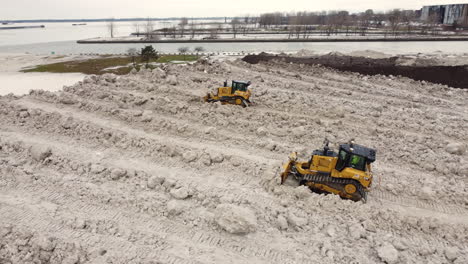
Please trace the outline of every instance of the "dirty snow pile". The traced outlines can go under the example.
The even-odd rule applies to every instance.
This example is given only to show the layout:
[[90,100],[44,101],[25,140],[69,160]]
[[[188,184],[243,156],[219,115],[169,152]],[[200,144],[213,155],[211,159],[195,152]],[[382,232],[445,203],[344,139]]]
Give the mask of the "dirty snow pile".
[[[0,96],[0,263],[380,263],[468,263],[468,245],[468,91],[401,78],[340,73],[320,67],[277,63],[250,65],[240,61],[218,62],[204,60],[191,65],[165,65],[153,70],[132,71],[128,76],[103,75],[87,77],[81,82],[56,93],[36,89],[25,96]],[[343,200],[333,195],[318,195],[301,186],[279,185],[279,168],[292,150],[302,153],[304,158],[321,145],[325,137],[336,144],[354,138],[357,143],[378,149],[374,170],[375,181],[366,203]],[[252,82],[254,106],[248,108],[202,102],[200,98],[210,89],[221,85],[225,79],[248,80]]]

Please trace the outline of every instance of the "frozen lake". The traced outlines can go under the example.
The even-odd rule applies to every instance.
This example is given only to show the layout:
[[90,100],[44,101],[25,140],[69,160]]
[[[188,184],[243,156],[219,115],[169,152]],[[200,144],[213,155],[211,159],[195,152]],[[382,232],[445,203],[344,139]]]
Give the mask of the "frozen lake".
[[[16,53],[49,54],[53,53],[66,55],[71,54],[89,53],[112,54],[125,53],[130,47],[141,48],[146,44],[77,44],[76,40],[99,37],[108,37],[106,22],[95,22],[82,26],[72,26],[72,23],[50,23],[28,24],[26,25],[37,25],[44,24],[46,28],[10,30],[0,30],[0,53]],[[468,42],[461,41],[447,42],[353,42],[345,43],[341,42],[319,43],[210,43],[183,44],[175,43],[153,44],[156,50],[167,53],[176,52],[179,47],[186,46],[192,49],[197,46],[203,46],[207,52],[259,52],[263,51],[272,52],[293,52],[303,49],[307,49],[319,53],[326,53],[335,51],[344,53],[361,50],[373,50],[390,54],[438,53],[446,53],[457,54],[468,53]],[[117,36],[126,36],[135,31],[134,22],[117,22]],[[173,25],[179,21],[166,21],[164,22],[155,22],[155,28]],[[145,21],[139,21],[141,25]]]
[[58,91],[62,89],[64,85],[72,85],[79,81],[83,79],[85,75],[78,73],[63,73],[59,74],[49,73],[4,73],[0,72],[0,79],[2,83],[0,90],[0,95],[5,95],[11,93],[18,95],[27,94],[31,90],[36,89],[40,89],[50,91]]

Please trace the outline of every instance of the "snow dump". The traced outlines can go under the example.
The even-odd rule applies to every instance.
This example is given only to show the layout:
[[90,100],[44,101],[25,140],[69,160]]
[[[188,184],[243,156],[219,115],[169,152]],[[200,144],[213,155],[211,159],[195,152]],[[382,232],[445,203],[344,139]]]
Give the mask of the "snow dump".
[[420,54],[407,55],[403,56],[399,56],[397,60],[397,65],[408,66],[416,66],[420,67],[431,66],[463,66],[468,65],[468,54],[443,54],[445,53],[437,54],[430,54],[432,55],[418,53]]
[[[382,52],[371,50],[358,50],[347,53],[342,53],[334,51],[327,54],[324,56],[344,56],[361,57],[373,59],[385,59],[390,58],[394,56],[397,57],[396,65],[405,66],[427,67],[428,66],[461,66],[468,65],[468,54],[449,54],[443,53],[425,54],[421,53],[413,54],[400,54],[396,55],[392,54],[387,54]],[[291,55],[297,57],[316,57],[321,55],[313,52],[315,51],[304,49],[302,49],[297,52]]]
[[347,54],[347,55],[351,56],[360,57],[364,57],[368,58],[379,59],[389,58],[392,56],[384,53],[372,50],[357,50],[359,51],[354,51]]
[[[468,155],[467,151],[468,127],[467,91],[402,78],[339,73],[325,68],[272,62],[266,64],[250,65],[243,62],[212,62],[205,60],[192,65],[166,65],[154,70],[146,69],[119,77],[111,74],[87,77],[81,82],[56,93],[36,90],[25,96],[0,96],[0,263],[380,263],[468,263]],[[325,138],[336,143],[355,138],[355,142],[378,149],[378,157],[374,167],[375,181],[367,203],[343,200],[336,196],[313,194],[306,187],[279,186],[279,168],[292,150],[306,155],[320,146]],[[256,106],[245,108],[235,106],[203,103],[200,98],[208,89],[219,86],[226,79],[251,80]]]
[[[380,52],[372,50],[356,50],[358,51],[354,51],[344,54],[336,51],[328,53],[328,55],[341,56],[348,55],[346,56],[363,57],[376,59],[389,58],[393,55],[390,55]],[[316,56],[320,55],[316,53],[312,50],[302,49],[297,52],[293,54],[293,56],[300,57],[308,57]]]
[[306,49],[303,49],[299,50],[296,54],[292,54],[299,57],[306,57],[315,56],[317,55],[314,51]]

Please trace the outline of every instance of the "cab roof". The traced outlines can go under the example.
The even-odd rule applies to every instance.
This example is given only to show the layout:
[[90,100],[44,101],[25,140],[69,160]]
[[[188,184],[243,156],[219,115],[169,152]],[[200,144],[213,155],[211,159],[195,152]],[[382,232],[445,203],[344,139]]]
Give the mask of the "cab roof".
[[239,83],[242,84],[249,85],[252,83],[249,81],[245,82],[247,81],[238,81],[234,80],[231,82],[235,83]]
[[[374,162],[376,158],[376,150],[374,149],[368,148],[361,145],[355,144],[342,144],[341,143],[340,148],[350,153],[356,154],[357,155],[362,156],[367,158],[369,162]],[[352,148],[352,152],[351,150]]]

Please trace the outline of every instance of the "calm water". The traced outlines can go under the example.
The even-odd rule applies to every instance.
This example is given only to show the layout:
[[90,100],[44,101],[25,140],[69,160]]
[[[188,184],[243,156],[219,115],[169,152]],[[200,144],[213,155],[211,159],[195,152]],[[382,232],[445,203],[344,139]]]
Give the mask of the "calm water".
[[[0,53],[8,53],[57,54],[69,54],[92,53],[110,54],[125,53],[130,47],[141,48],[145,44],[77,44],[75,40],[98,37],[108,37],[108,31],[105,22],[88,23],[84,26],[72,26],[72,23],[41,23],[47,27],[36,29],[4,30],[0,30]],[[207,52],[258,52],[262,51],[279,52],[292,52],[304,49],[312,50],[318,53],[326,53],[336,51],[344,53],[360,50],[373,50],[391,54],[428,53],[468,53],[468,42],[373,42],[327,43],[209,43],[187,44],[174,43],[160,44],[153,44],[156,50],[167,53],[176,52],[179,47],[186,46],[192,49],[197,46],[203,46]],[[135,31],[134,22],[117,22],[117,36],[126,36]],[[167,21],[165,22],[155,22],[155,28],[172,25],[178,21]]]

